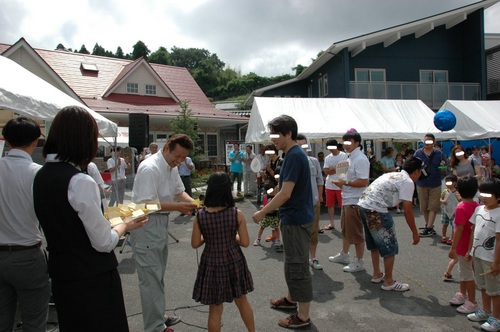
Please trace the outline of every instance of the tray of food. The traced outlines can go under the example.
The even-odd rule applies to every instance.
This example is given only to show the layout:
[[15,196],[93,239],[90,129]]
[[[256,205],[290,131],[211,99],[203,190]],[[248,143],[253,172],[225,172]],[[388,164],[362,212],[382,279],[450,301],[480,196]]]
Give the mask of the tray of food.
[[116,207],[108,207],[104,214],[105,218],[110,221],[111,226],[113,227],[121,223],[127,222],[136,222],[143,219],[145,215],[159,211],[161,208],[160,203],[151,202],[149,203],[134,203],[132,202],[126,205],[120,204]]

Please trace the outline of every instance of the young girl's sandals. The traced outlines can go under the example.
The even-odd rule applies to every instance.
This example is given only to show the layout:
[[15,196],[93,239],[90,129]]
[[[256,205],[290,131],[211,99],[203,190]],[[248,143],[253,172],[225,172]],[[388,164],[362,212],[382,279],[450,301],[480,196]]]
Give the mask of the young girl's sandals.
[[455,281],[454,277],[449,273],[445,272],[443,277],[443,281]]

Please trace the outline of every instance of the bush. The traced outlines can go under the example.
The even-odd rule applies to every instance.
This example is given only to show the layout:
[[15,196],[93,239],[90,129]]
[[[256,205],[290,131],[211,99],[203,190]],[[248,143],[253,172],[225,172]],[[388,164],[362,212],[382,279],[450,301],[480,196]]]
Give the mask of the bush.
[[207,182],[207,181],[210,176],[214,171],[212,169],[208,168],[203,168],[205,169],[197,170],[195,171],[192,176],[192,184],[193,188],[199,187],[206,186]]

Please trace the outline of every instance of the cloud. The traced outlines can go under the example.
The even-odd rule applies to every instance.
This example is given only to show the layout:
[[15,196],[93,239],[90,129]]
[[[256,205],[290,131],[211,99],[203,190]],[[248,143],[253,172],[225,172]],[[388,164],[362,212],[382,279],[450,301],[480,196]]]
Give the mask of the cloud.
[[[438,1],[432,0],[379,0],[375,1],[357,0],[258,0],[246,1],[224,0],[145,0],[138,2],[134,0],[52,0],[48,2],[36,0],[0,0],[0,43],[14,43],[23,36],[35,48],[53,49],[61,42],[65,47],[79,50],[83,43],[89,51],[97,44],[114,53],[119,45],[125,53],[130,53],[134,44],[141,39],[152,52],[161,47],[203,48],[218,55],[220,59],[233,68],[240,68],[243,75],[251,71],[263,76],[273,76],[293,73],[292,68],[299,64],[307,66],[319,52],[329,47],[332,43],[457,8],[478,1],[470,0]],[[485,11],[486,32],[500,32],[500,3]]]

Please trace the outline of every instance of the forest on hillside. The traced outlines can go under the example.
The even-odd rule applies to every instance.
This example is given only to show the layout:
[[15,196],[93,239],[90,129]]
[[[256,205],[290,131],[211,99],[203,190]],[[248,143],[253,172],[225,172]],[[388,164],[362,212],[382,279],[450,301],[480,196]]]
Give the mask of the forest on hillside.
[[154,63],[182,67],[187,68],[195,80],[208,98],[212,101],[220,101],[229,100],[244,101],[250,94],[254,90],[290,79],[301,73],[306,67],[299,64],[291,70],[295,71],[295,75],[284,75],[272,77],[266,77],[260,76],[252,72],[247,74],[243,75],[237,70],[226,65],[217,55],[212,53],[205,49],[193,48],[181,48],[174,46],[169,50],[164,47],[159,47],[157,51],[151,52],[145,43],[138,41],[132,48],[132,52],[125,54],[120,46],[115,52],[110,51],[96,43],[91,53],[83,44],[79,50],[66,49],[61,43],[57,47],[58,50],[64,50],[78,53],[134,60],[143,57],[150,63]]

